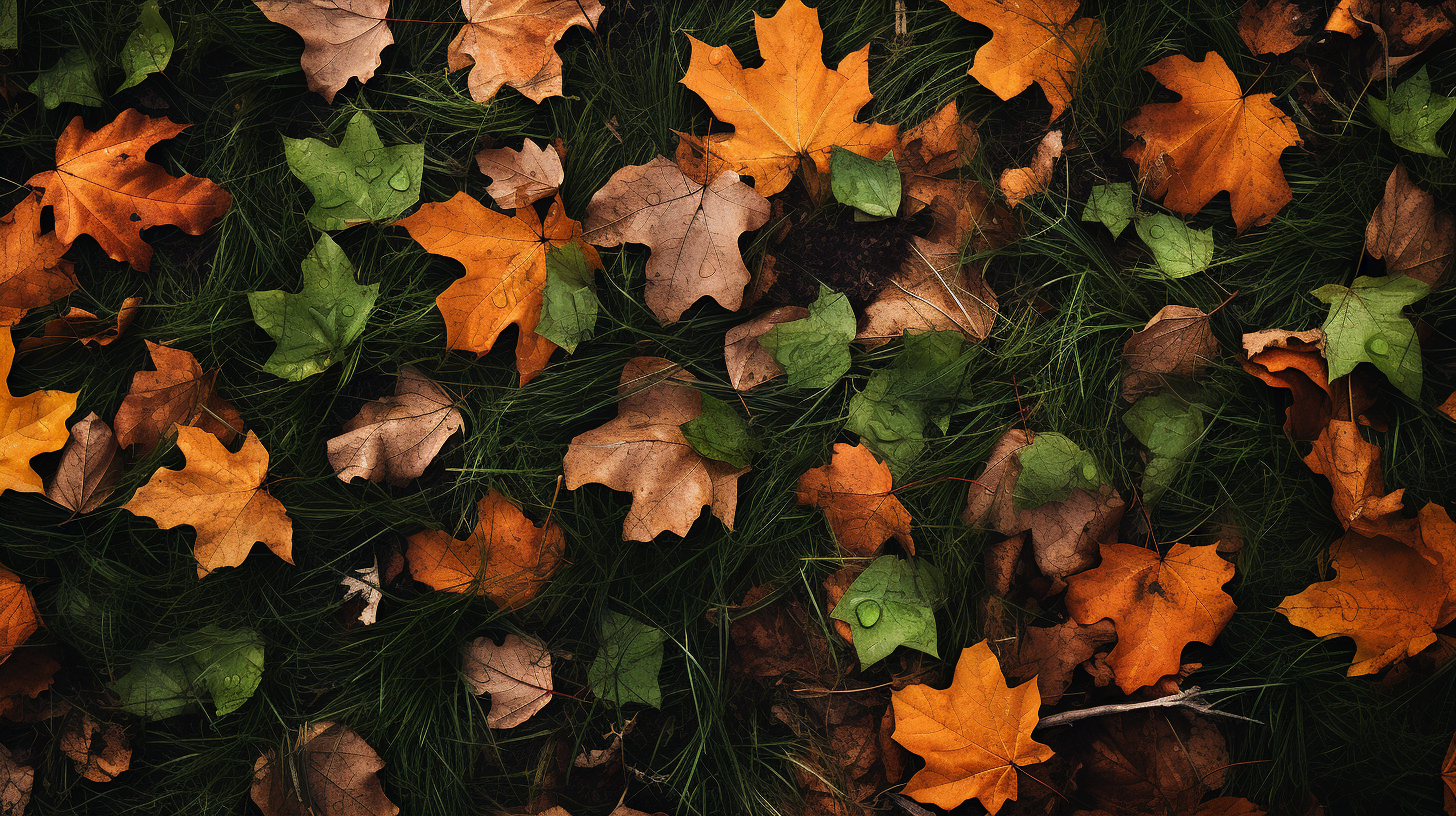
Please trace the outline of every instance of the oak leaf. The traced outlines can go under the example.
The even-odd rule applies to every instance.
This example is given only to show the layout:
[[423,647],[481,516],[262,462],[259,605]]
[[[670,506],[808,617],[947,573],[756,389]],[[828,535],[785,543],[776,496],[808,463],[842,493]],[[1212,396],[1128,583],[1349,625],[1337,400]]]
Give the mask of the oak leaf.
[[[114,723],[99,723],[89,715],[79,710],[74,710],[68,715],[66,728],[57,739],[57,748],[74,762],[76,772],[86,779],[95,782],[109,782],[130,767],[132,749],[121,726]],[[93,750],[97,737],[100,741],[99,750]]]
[[77,514],[88,513],[98,508],[109,497],[122,470],[122,462],[118,456],[120,450],[111,429],[96,413],[92,412],[71,427],[69,438],[61,453],[56,472],[46,487],[46,496]]
[[888,467],[865,446],[835,443],[830,464],[807,471],[799,476],[796,493],[798,504],[822,508],[842,552],[851,558],[870,558],[879,554],[887,540],[894,539],[912,556],[915,552],[909,512],[893,493],[893,479]]
[[998,662],[985,640],[961,652],[951,686],[943,692],[918,683],[892,693],[895,722],[894,740],[926,760],[926,766],[909,780],[902,792],[917,801],[951,809],[974,796],[994,815],[1008,799],[1016,799],[1018,769],[1052,758],[1053,750],[1030,737],[1037,723],[1041,696],[1032,681],[1008,689]]
[[155,143],[174,137],[187,127],[128,109],[97,131],[87,131],[80,116],[74,118],[59,138],[56,148],[57,169],[36,174],[26,183],[46,189],[40,203],[53,207],[56,237],[68,244],[84,233],[91,235],[112,259],[128,263],[140,271],[148,271],[153,250],[141,237],[141,229],[170,223],[188,234],[199,235],[228,211],[232,200],[228,192],[210,180],[189,175],[174,178],[160,165],[146,161],[145,154]]
[[1071,101],[1075,90],[1077,72],[1099,37],[1100,25],[1096,19],[1086,18],[1071,22],[1081,0],[944,0],[947,6],[962,17],[993,29],[992,40],[978,49],[969,74],[1003,100],[1008,100],[1025,90],[1034,82],[1041,87],[1052,109],[1049,121],[1055,120]]
[[209,432],[192,426],[177,426],[177,444],[187,459],[183,469],[159,469],[123,508],[134,514],[153,518],[162,530],[188,524],[196,530],[196,552],[199,579],[220,567],[241,565],[256,542],[261,542],[286,562],[292,564],[292,521],[281,502],[262,489],[268,465],[268,453],[254,433],[249,431],[239,453],[231,453]]
[[998,301],[981,274],[962,263],[959,250],[952,245],[934,243],[914,236],[911,240],[911,250],[898,271],[863,312],[864,321],[855,339],[871,347],[878,346],[908,331],[960,331],[968,342],[980,342],[989,336],[998,314]]
[[731,531],[737,506],[737,478],[748,470],[701,456],[684,437],[680,426],[701,414],[701,393],[691,385],[697,379],[668,360],[656,357],[636,357],[625,364],[618,387],[618,417],[603,425],[573,438],[563,461],[566,488],[574,490],[588,483],[601,483],[615,490],[632,492],[633,501],[623,525],[623,540],[650,541],[665,530],[684,537],[706,505]]
[[521,608],[544,587],[563,559],[564,540],[561,528],[550,520],[542,527],[536,527],[515,505],[493,489],[479,501],[477,525],[467,539],[459,540],[446,531],[425,530],[410,536],[406,555],[413,577],[439,591],[485,596],[505,609]]
[[490,708],[487,714],[487,726],[491,728],[511,728],[524,723],[551,701],[553,686],[551,652],[536,638],[522,638],[513,634],[506,636],[498,646],[491,638],[479,637],[462,649],[462,672],[476,695],[490,693]]
[[396,816],[401,811],[385,795],[378,773],[386,765],[360,735],[347,727],[330,721],[314,723],[300,729],[298,737],[283,756],[276,750],[270,750],[255,761],[250,797],[266,816]]
[[1240,11],[1237,26],[1240,36],[1254,55],[1270,54],[1279,55],[1295,49],[1307,39],[1308,32],[1318,15],[1317,10],[1303,8],[1296,0],[1246,0]]
[[767,197],[784,189],[804,159],[812,161],[819,174],[829,173],[831,147],[838,146],[877,161],[899,143],[896,126],[855,122],[855,114],[872,99],[868,83],[868,45],[845,57],[833,71],[822,62],[823,36],[817,12],[797,0],[787,0],[773,18],[755,17],[755,31],[763,65],[745,70],[729,46],[709,46],[688,34],[692,49],[688,71],[680,82],[703,98],[716,118],[735,127],[731,136],[707,141],[707,148],[714,157],[741,175],[753,176],[756,192]]
[[784,373],[783,367],[774,359],[773,354],[760,343],[759,339],[776,325],[803,319],[809,316],[808,310],[800,306],[781,306],[728,330],[725,336],[725,364],[731,383],[736,390],[748,390]]
[[1055,161],[1063,155],[1064,147],[1061,130],[1055,130],[1047,133],[1040,142],[1029,166],[1009,168],[1000,175],[999,185],[1006,198],[1009,207],[1014,208],[1026,199],[1035,194],[1046,190],[1051,181]]
[[503,209],[516,209],[555,195],[564,179],[564,171],[560,155],[554,146],[542,147],[529,138],[524,140],[521,150],[506,148],[485,149],[477,153],[475,158],[481,173],[492,180],[486,192]]
[[1195,380],[1219,353],[1219,345],[1209,325],[1210,315],[1196,308],[1170,304],[1161,309],[1123,345],[1123,363],[1127,370],[1122,381],[1122,397],[1129,402],[1135,401],[1141,396],[1157,392],[1168,385],[1170,379]]
[[[369,567],[356,568],[342,578],[339,582],[345,591],[342,600],[349,611],[350,623],[357,621],[358,625],[369,626],[377,622],[379,606],[384,596],[379,564],[377,556]],[[391,553],[396,558],[400,558],[397,550]],[[352,607],[347,605],[354,599],[358,599]]]
[[101,320],[93,313],[71,306],[66,314],[46,322],[42,337],[22,338],[17,347],[21,353],[40,348],[46,348],[76,342],[86,345],[94,343],[98,346],[108,345],[125,333],[139,313],[142,297],[126,297],[114,320]]
[[344,425],[344,433],[327,441],[327,451],[330,463],[344,482],[359,477],[399,487],[420,476],[439,452],[448,438],[463,427],[463,417],[448,394],[435,382],[413,367],[405,366],[399,373],[393,395],[369,402]]
[[42,479],[30,466],[30,460],[37,455],[61,449],[68,438],[65,422],[75,410],[78,394],[52,390],[37,391],[22,397],[12,396],[4,379],[10,373],[15,353],[9,328],[0,328],[0,491],[9,490],[40,493],[45,491]]
[[41,621],[33,596],[17,575],[4,567],[0,567],[0,663],[4,661],[39,628]]
[[1385,260],[1388,275],[1402,274],[1421,281],[1435,290],[1446,281],[1453,253],[1456,249],[1456,220],[1449,211],[1436,209],[1434,196],[1415,185],[1403,165],[1397,164],[1386,183],[1384,196],[1373,212],[1365,234],[1365,251],[1372,257]]
[[320,94],[331,105],[336,94],[354,77],[366,83],[381,64],[381,51],[394,41],[387,22],[390,0],[253,0],[255,4],[269,20],[289,27],[302,37],[305,47],[300,61],[309,89]]
[[562,62],[554,47],[571,26],[583,26],[593,31],[605,7],[596,0],[460,0],[466,23],[447,49],[448,68],[451,72],[472,66],[467,83],[472,97],[479,104],[491,101],[503,85],[509,85],[537,104],[548,96],[562,96]]
[[144,454],[153,450],[174,424],[195,426],[215,435],[224,443],[230,443],[244,428],[243,418],[236,408],[215,393],[216,368],[205,372],[190,352],[145,340],[157,371],[139,371],[133,377],[129,391],[119,407],[113,422],[118,442],[124,448],[136,445],[139,453]]
[[1067,608],[1072,618],[1085,625],[1110,617],[1116,626],[1119,641],[1107,659],[1123,692],[1130,693],[1179,671],[1182,648],[1193,640],[1211,644],[1231,618],[1237,607],[1221,586],[1233,577],[1234,566],[1220,557],[1216,545],[1192,547],[1179,542],[1161,557],[1154,551],[1118,542],[1101,546],[1102,562],[1097,568],[1068,577]]
[[1291,119],[1270,103],[1273,93],[1244,95],[1237,79],[1217,52],[1209,52],[1201,63],[1176,54],[1145,68],[1169,89],[1182,95],[1178,102],[1146,104],[1123,127],[1139,139],[1123,153],[1138,162],[1140,176],[1149,196],[1163,199],[1164,207],[1184,215],[1197,214],[1219,191],[1228,191],[1237,232],[1268,223],[1293,197],[1278,160],[1286,148],[1303,144]]
[[41,221],[42,204],[38,195],[32,194],[27,196],[0,220],[0,326],[14,326],[29,310],[54,302],[77,288],[73,264],[61,256],[69,249],[70,242],[61,240],[55,232],[43,232]]

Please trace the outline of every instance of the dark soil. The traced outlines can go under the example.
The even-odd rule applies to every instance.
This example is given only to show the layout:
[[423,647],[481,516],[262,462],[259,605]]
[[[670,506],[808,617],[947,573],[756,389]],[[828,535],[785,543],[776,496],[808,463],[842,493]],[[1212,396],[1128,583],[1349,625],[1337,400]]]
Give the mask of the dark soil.
[[763,298],[771,302],[807,306],[817,298],[820,283],[847,295],[854,308],[859,310],[869,303],[896,272],[907,255],[913,226],[899,219],[865,222],[855,222],[851,208],[830,207],[809,215],[789,229],[780,242],[769,251],[775,256],[776,279]]

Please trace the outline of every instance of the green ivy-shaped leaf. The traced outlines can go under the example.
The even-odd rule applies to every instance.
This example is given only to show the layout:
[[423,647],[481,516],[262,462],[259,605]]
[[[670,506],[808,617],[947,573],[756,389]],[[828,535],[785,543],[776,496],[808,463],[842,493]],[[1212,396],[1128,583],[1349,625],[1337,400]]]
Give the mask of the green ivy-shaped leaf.
[[682,432],[694,449],[702,456],[731,464],[740,468],[749,466],[758,447],[746,421],[727,403],[707,394],[702,394],[702,410],[699,416],[681,425]]
[[920,455],[926,444],[926,425],[934,425],[944,434],[948,429],[948,419],[955,402],[965,397],[972,387],[967,373],[977,347],[968,347],[962,335],[954,330],[905,334],[903,349],[889,367],[873,374],[862,391],[850,400],[846,429],[859,435],[865,443],[886,462],[897,477],[903,475]]
[[1123,422],[1149,451],[1141,483],[1142,500],[1146,505],[1153,506],[1172,483],[1183,463],[1193,452],[1202,436],[1205,425],[1202,411],[1197,407],[1169,393],[1141,398],[1123,417]]
[[1367,98],[1372,117],[1379,126],[1388,132],[1394,144],[1409,151],[1444,158],[1448,155],[1434,142],[1438,132],[1456,111],[1456,98],[1434,94],[1426,67],[1422,67],[1409,79],[1395,88],[1385,101],[1372,96]]
[[831,617],[849,624],[861,669],[867,668],[892,653],[897,646],[905,646],[938,657],[937,634],[934,610],[946,600],[946,590],[943,576],[937,568],[923,560],[910,561],[891,556],[882,556],[874,561],[858,576],[835,606]]
[[608,611],[601,622],[601,646],[588,671],[588,685],[598,698],[621,707],[631,702],[660,708],[662,700],[658,677],[663,660],[665,633],[659,629],[617,612]]
[[809,307],[809,316],[802,319],[777,324],[758,339],[760,343],[786,371],[789,386],[793,388],[822,389],[834,385],[851,367],[850,345],[857,332],[855,315],[847,297],[821,284],[818,298]]
[[1312,291],[1315,296],[1331,306],[1322,328],[1326,336],[1326,355],[1330,380],[1349,374],[1360,362],[1370,362],[1385,374],[1392,384],[1412,399],[1419,399],[1423,374],[1420,344],[1413,323],[1401,312],[1404,308],[1424,298],[1430,289],[1426,283],[1401,275],[1386,277],[1357,277],[1351,287],[1329,284]]
[[1134,224],[1137,234],[1152,252],[1157,268],[1166,278],[1173,279],[1185,277],[1207,269],[1212,260],[1214,249],[1213,229],[1196,230],[1189,227],[1181,220],[1168,214],[1159,213],[1138,218]]
[[68,51],[53,65],[41,73],[31,85],[29,91],[40,98],[46,110],[53,109],[66,102],[87,106],[99,106],[103,104],[103,99],[95,78],[95,65],[90,55],[84,50],[77,48]]
[[1065,500],[1078,488],[1096,490],[1104,480],[1101,471],[1091,455],[1066,436],[1053,432],[1036,433],[1031,444],[1020,449],[1018,456],[1022,469],[1013,493],[1013,508],[1017,512],[1036,508],[1048,502]]
[[871,216],[891,217],[897,214],[901,198],[901,177],[893,152],[876,162],[838,146],[832,146],[831,151],[831,167],[830,176],[831,190],[839,203],[853,207]]
[[307,213],[308,221],[320,230],[340,230],[362,223],[392,219],[419,200],[423,168],[424,145],[404,144],[385,147],[370,119],[361,111],[352,117],[338,146],[332,147],[316,139],[283,139],[285,155],[290,171],[306,185],[316,200]]
[[321,372],[338,360],[344,352],[362,333],[378,296],[379,284],[361,285],[355,281],[355,270],[341,248],[327,235],[322,235],[302,263],[303,287],[298,294],[278,290],[258,291],[248,295],[255,320],[279,345],[263,366],[264,370],[289,380],[296,381]]

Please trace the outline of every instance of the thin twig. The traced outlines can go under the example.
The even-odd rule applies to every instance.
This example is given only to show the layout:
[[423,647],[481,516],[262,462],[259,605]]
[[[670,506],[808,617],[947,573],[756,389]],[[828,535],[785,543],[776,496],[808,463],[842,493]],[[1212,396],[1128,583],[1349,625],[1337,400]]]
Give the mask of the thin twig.
[[1195,686],[1186,690],[1154,700],[1132,703],[1116,703],[1059,713],[1041,719],[1037,725],[1037,729],[1066,725],[1079,720],[1148,708],[1163,707],[1186,707],[1203,714],[1220,716],[1252,722],[1263,725],[1261,721],[1216,709],[1203,698],[1209,693]]

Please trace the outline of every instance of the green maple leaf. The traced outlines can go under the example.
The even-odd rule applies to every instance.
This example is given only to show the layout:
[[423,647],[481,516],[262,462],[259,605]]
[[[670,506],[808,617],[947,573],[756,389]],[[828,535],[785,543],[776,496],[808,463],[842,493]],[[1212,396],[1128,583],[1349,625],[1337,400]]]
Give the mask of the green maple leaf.
[[1152,252],[1157,268],[1166,278],[1173,279],[1185,277],[1205,270],[1211,262],[1214,250],[1213,229],[1197,230],[1189,227],[1179,219],[1167,214],[1155,214],[1139,218],[1135,222],[1135,231]]
[[681,425],[682,432],[694,449],[702,456],[741,467],[748,467],[758,446],[745,420],[727,403],[707,394],[702,394],[702,411],[699,416]]
[[954,330],[904,334],[904,347],[890,367],[872,374],[863,391],[851,398],[845,428],[859,435],[865,443],[885,461],[897,477],[905,473],[924,449],[926,442],[925,426],[933,424],[945,434],[953,404],[970,392],[968,369],[976,348],[968,348],[962,335]]
[[40,98],[44,107],[49,110],[67,102],[88,106],[100,106],[104,101],[95,80],[95,64],[90,55],[84,50],[77,48],[66,52],[54,65],[39,74],[29,88],[30,92]]
[[1022,469],[1013,493],[1013,507],[1016,512],[1033,509],[1049,502],[1066,500],[1077,488],[1096,490],[1103,481],[1102,472],[1091,455],[1066,436],[1053,432],[1036,433],[1031,444],[1021,449],[1018,454]]
[[1119,237],[1134,215],[1134,201],[1131,183],[1126,182],[1093,186],[1081,216],[1083,222],[1100,222],[1110,231],[1114,239]]
[[1422,299],[1431,289],[1426,283],[1402,275],[1376,278],[1358,276],[1351,287],[1329,284],[1312,291],[1315,296],[1331,306],[1322,328],[1326,336],[1326,355],[1330,380],[1349,374],[1360,362],[1370,362],[1384,373],[1391,383],[1412,399],[1419,399],[1422,381],[1422,365],[1420,345],[1412,322],[1401,313],[1404,308]]
[[261,680],[264,664],[264,643],[256,631],[246,628],[232,630],[210,625],[165,644],[154,644],[131,662],[128,672],[112,684],[124,711],[152,720],[163,719],[191,711],[204,693],[212,700],[216,716],[223,716],[237,709],[253,695]]
[[1142,499],[1145,504],[1152,506],[1171,484],[1183,462],[1190,456],[1201,438],[1204,428],[1203,414],[1199,408],[1171,394],[1142,397],[1123,417],[1123,422],[1148,450],[1149,456],[1141,482]]
[[137,27],[128,38],[120,54],[120,62],[126,77],[117,90],[125,90],[143,81],[149,74],[162,72],[169,63],[175,44],[174,36],[160,14],[157,0],[147,0],[139,4],[139,18]]
[[758,339],[760,343],[786,371],[789,386],[793,388],[823,389],[833,385],[849,370],[851,364],[850,345],[857,332],[855,315],[847,297],[821,284],[818,298],[808,307],[809,316],[799,320],[779,323]]
[[832,146],[831,151],[831,167],[830,176],[831,190],[839,203],[853,207],[870,216],[890,217],[897,214],[901,198],[901,177],[892,151],[879,161],[874,161],[838,146]]
[[290,171],[306,185],[316,200],[307,213],[308,221],[320,230],[339,230],[362,223],[392,219],[419,200],[424,150],[423,144],[402,144],[385,148],[369,118],[361,112],[353,115],[337,148],[316,139],[284,139],[285,155]]
[[663,660],[663,646],[666,636],[662,630],[616,612],[608,611],[601,623],[601,646],[588,671],[588,685],[597,697],[620,707],[629,703],[638,703],[660,709],[662,700],[658,677]]
[[1448,155],[1434,142],[1437,133],[1456,111],[1456,98],[1433,93],[1426,67],[1422,67],[1409,79],[1395,88],[1385,101],[1369,96],[1368,103],[1374,121],[1388,132],[1396,145],[1409,151],[1444,158]]
[[297,294],[276,290],[252,292],[248,296],[255,321],[278,342],[277,348],[263,366],[264,370],[290,380],[296,381],[321,372],[341,357],[345,349],[361,335],[377,299],[379,284],[361,285],[355,282],[354,269],[340,247],[328,235],[323,235],[302,263],[303,289]]
[[861,670],[890,655],[899,646],[905,646],[938,657],[937,632],[934,611],[946,598],[945,580],[938,569],[923,560],[910,561],[891,556],[882,556],[874,561],[858,576],[835,606],[831,616],[850,625]]
[[574,241],[561,246],[548,248],[546,254],[548,280],[543,292],[543,307],[535,333],[573,354],[578,344],[591,336],[599,309],[599,302],[593,287],[594,271],[580,245]]

